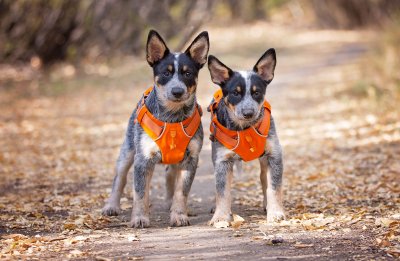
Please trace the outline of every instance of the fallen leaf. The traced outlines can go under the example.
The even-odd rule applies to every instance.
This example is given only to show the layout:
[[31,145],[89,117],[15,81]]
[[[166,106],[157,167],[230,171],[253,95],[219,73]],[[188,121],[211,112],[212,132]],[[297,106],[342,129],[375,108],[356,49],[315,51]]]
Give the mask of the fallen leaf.
[[314,244],[307,244],[301,243],[297,243],[293,245],[294,247],[299,248],[306,248],[314,246]]
[[128,236],[128,241],[131,242],[135,241],[139,241],[141,240],[137,237],[135,236],[137,235],[132,235],[134,236]]
[[232,228],[236,229],[240,227],[241,225],[245,220],[240,216],[236,214],[233,214],[233,221],[230,222],[230,224],[232,227]]

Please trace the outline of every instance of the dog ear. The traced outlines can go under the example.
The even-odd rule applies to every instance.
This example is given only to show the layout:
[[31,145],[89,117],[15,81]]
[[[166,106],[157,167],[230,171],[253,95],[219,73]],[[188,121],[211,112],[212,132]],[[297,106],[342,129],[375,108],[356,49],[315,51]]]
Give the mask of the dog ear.
[[207,31],[203,31],[197,36],[186,50],[185,53],[190,57],[198,64],[199,64],[200,68],[206,63],[209,49],[209,38],[208,33]]
[[150,30],[147,41],[146,50],[146,57],[149,64],[151,66],[158,62],[162,59],[167,55],[169,54],[169,50],[164,41],[158,33],[154,30]]
[[228,80],[233,74],[233,71],[228,67],[218,60],[215,56],[211,55],[208,58],[208,68],[210,72],[212,81],[216,84],[220,85],[222,87]]
[[274,77],[274,72],[276,64],[276,54],[275,49],[271,48],[266,51],[257,62],[253,69],[253,71],[260,75],[263,80],[268,84],[271,82]]

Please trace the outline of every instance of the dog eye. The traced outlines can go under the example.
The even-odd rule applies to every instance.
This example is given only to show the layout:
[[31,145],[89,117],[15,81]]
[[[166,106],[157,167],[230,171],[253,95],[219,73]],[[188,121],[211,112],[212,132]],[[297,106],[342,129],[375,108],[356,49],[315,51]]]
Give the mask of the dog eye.
[[259,91],[255,91],[253,94],[253,95],[257,96],[261,93]]
[[162,74],[166,77],[168,77],[172,74],[168,71],[166,71]]
[[188,71],[184,73],[185,77],[189,77],[193,74],[192,73]]
[[235,91],[234,90],[233,95],[237,97],[238,96],[241,94],[237,91]]

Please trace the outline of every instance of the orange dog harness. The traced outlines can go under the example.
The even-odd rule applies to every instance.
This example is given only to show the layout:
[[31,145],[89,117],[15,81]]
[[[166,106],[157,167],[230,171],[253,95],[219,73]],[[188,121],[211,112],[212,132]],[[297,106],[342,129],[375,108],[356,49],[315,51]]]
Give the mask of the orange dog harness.
[[210,138],[212,141],[217,140],[228,149],[233,151],[241,157],[245,161],[250,161],[260,157],[265,151],[266,140],[270,126],[271,106],[266,100],[263,104],[264,112],[264,117],[256,124],[247,129],[240,131],[231,130],[225,127],[217,120],[216,109],[223,96],[222,90],[218,90],[214,95],[214,100],[212,104],[210,104],[209,109],[211,113],[211,123],[210,128],[211,134]]
[[142,100],[137,109],[135,122],[139,123],[147,134],[155,141],[161,151],[162,159],[162,163],[167,164],[173,164],[178,163],[183,160],[186,149],[191,139],[196,132],[200,124],[202,112],[201,107],[197,104],[197,109],[194,110],[193,114],[182,122],[173,123],[169,123],[158,120],[155,116],[151,114],[145,104],[145,100],[153,89],[153,86],[145,91]]

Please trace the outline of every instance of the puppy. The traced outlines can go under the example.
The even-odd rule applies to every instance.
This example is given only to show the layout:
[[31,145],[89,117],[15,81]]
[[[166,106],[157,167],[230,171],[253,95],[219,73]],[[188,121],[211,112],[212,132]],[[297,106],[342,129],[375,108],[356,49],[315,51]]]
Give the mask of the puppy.
[[220,221],[231,221],[231,187],[234,162],[240,160],[248,161],[258,159],[261,167],[260,178],[264,198],[263,208],[267,210],[267,220],[272,221],[284,218],[284,213],[282,203],[282,176],[283,172],[282,151],[277,134],[269,103],[265,99],[265,95],[268,84],[273,80],[276,63],[276,54],[274,49],[269,49],[262,56],[251,71],[234,71],[210,54],[208,61],[208,66],[213,82],[220,86],[209,108],[212,116],[211,126],[212,156],[216,181],[216,208],[210,225]]
[[130,118],[125,136],[116,165],[111,194],[101,213],[111,216],[120,214],[120,200],[126,181],[127,173],[133,163],[133,191],[134,199],[130,227],[142,228],[150,226],[149,215],[149,197],[150,183],[155,165],[159,163],[166,164],[166,180],[167,200],[170,211],[170,226],[185,226],[189,225],[187,213],[187,200],[196,171],[203,140],[203,131],[200,119],[202,111],[196,101],[196,91],[199,71],[206,62],[209,48],[209,40],[207,31],[200,33],[183,53],[171,53],[161,36],[156,31],[150,30],[148,37],[146,49],[147,53],[147,61],[153,70],[154,80],[154,86],[146,91]]

